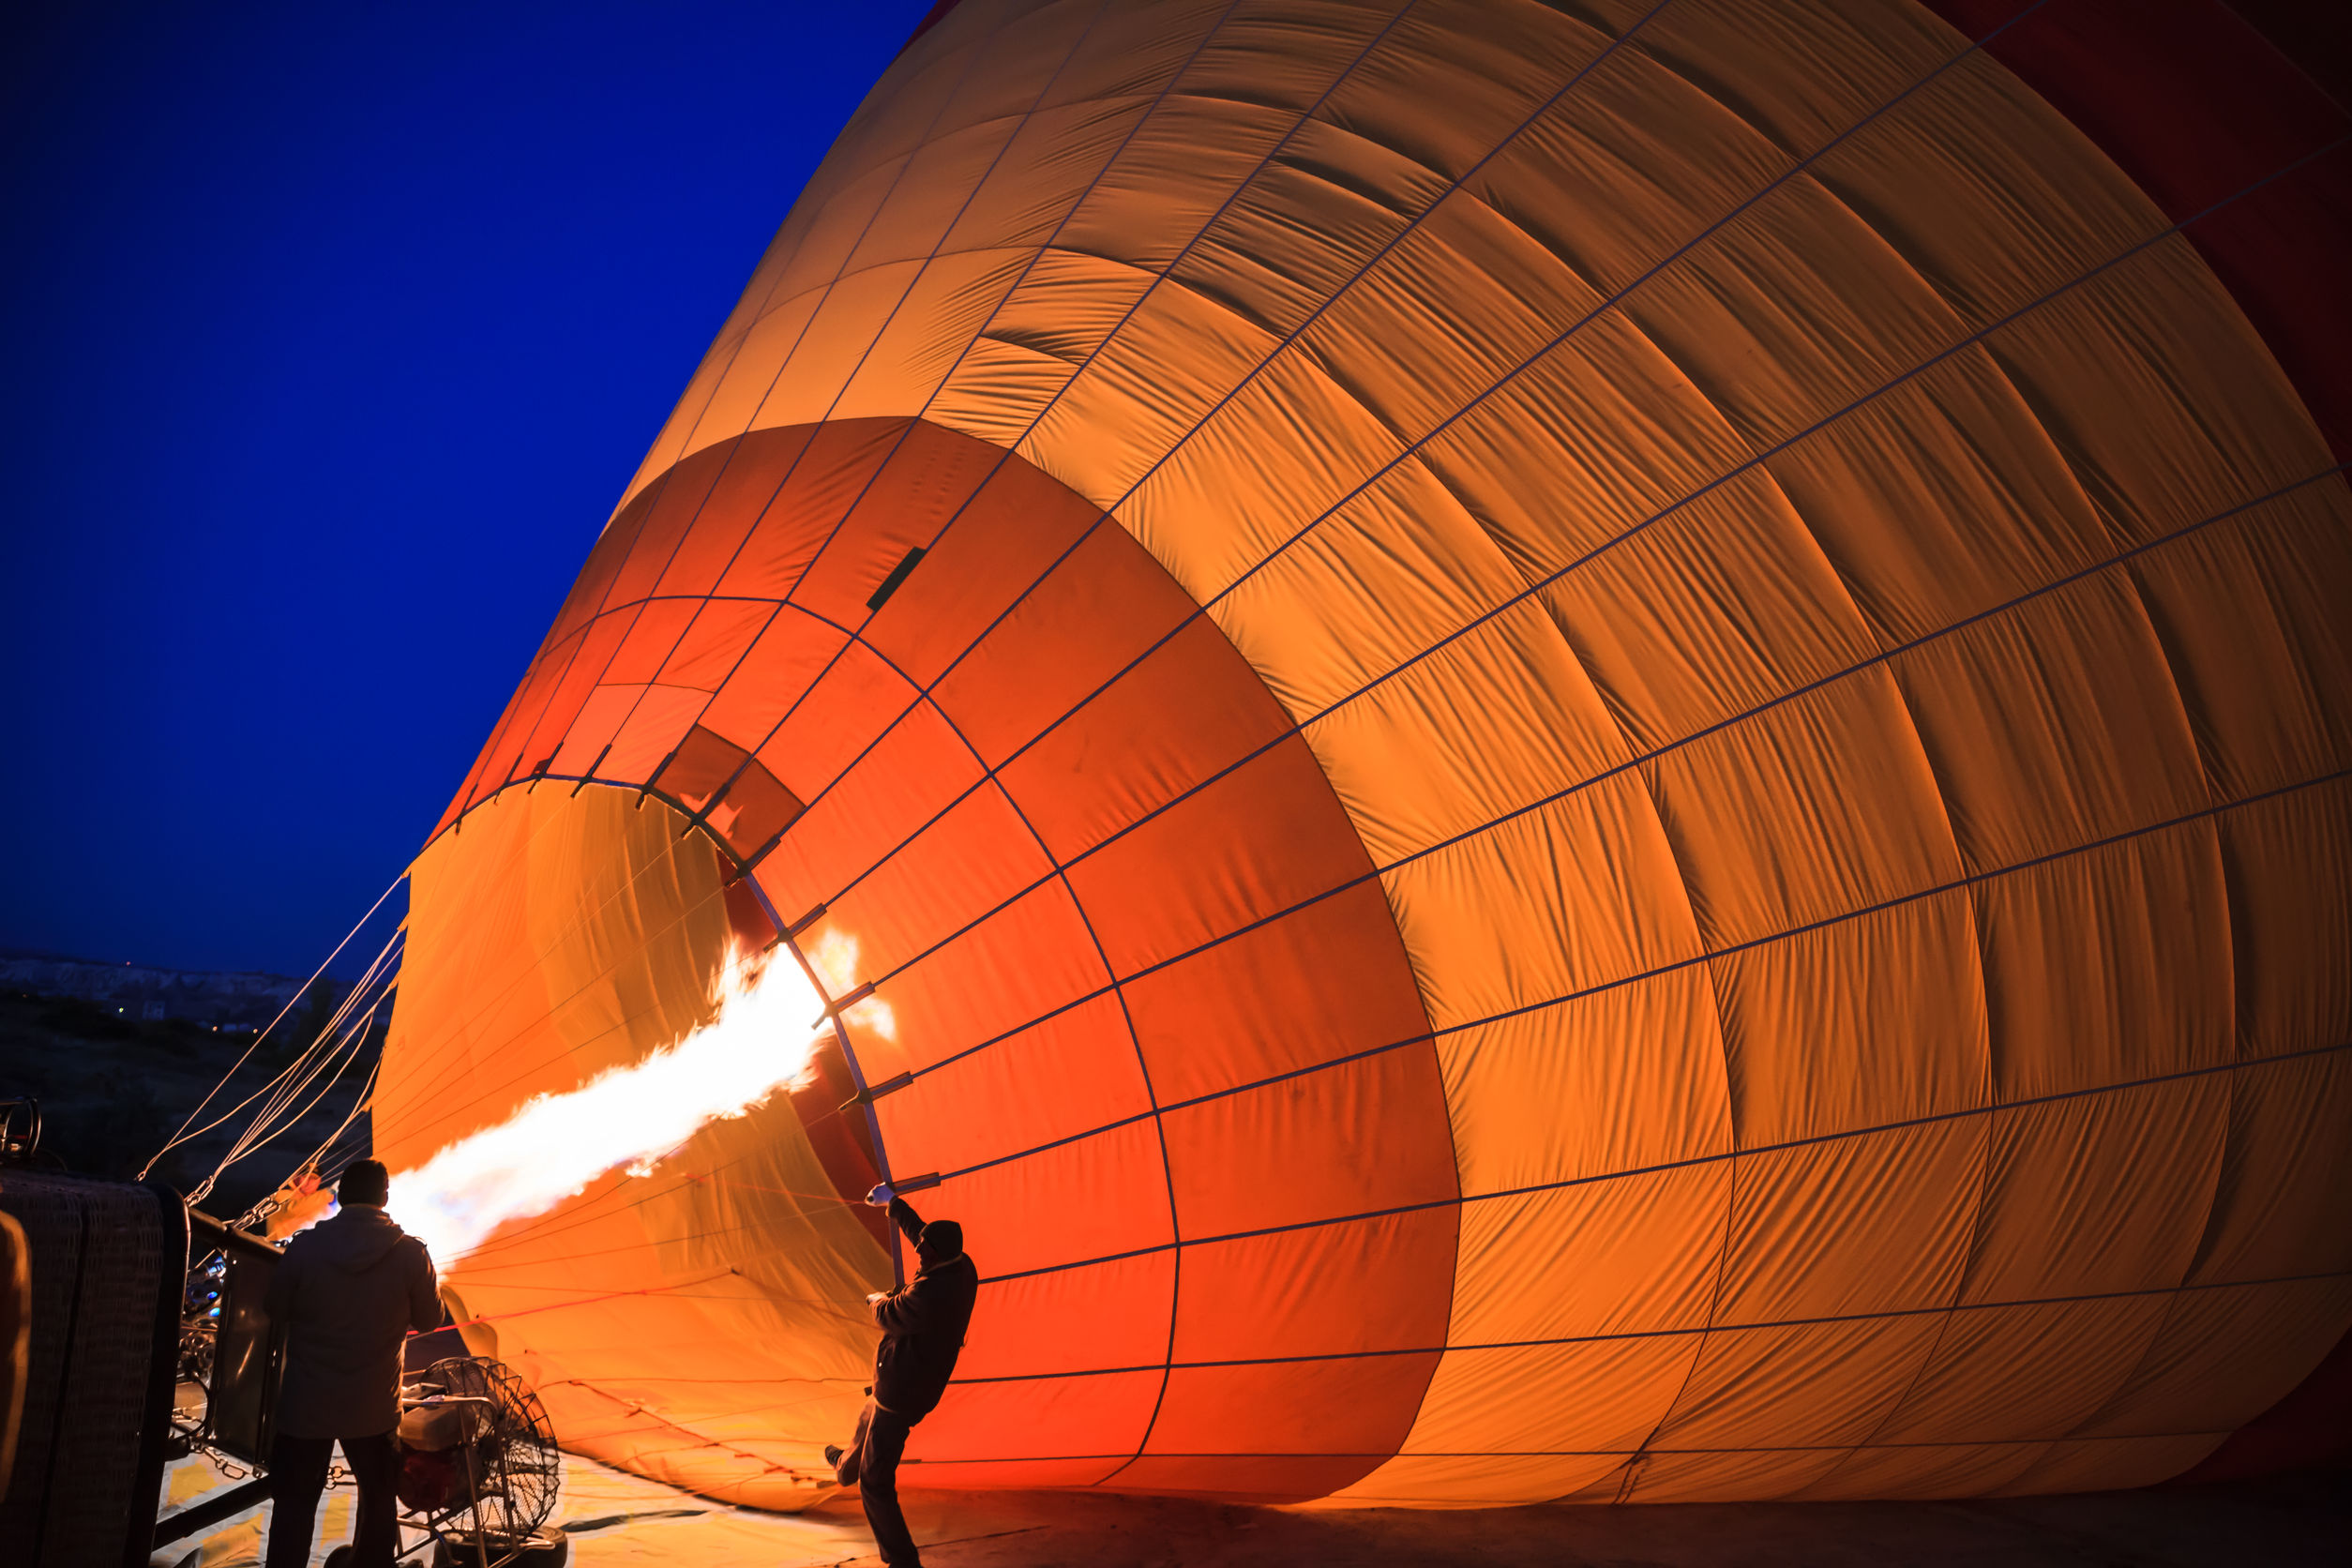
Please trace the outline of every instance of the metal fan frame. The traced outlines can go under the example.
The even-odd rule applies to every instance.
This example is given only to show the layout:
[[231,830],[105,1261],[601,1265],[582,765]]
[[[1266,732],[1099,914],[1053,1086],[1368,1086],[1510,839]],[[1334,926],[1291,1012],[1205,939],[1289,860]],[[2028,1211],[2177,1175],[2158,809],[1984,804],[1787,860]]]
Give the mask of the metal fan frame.
[[523,1539],[550,1518],[559,1499],[562,1475],[560,1452],[542,1405],[527,1383],[503,1364],[490,1358],[451,1357],[431,1364],[418,1380],[456,1397],[485,1399],[490,1426],[468,1440],[478,1476],[471,1501],[477,1530],[512,1540]]

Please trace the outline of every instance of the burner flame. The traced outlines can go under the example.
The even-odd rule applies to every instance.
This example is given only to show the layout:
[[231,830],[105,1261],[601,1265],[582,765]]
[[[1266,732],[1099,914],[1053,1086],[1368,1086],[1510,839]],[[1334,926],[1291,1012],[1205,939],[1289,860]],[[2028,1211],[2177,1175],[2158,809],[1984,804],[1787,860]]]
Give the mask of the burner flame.
[[738,953],[732,954],[716,984],[717,1011],[712,1021],[633,1065],[609,1070],[577,1090],[535,1096],[503,1122],[447,1145],[417,1168],[393,1174],[390,1209],[405,1229],[425,1241],[440,1269],[448,1270],[507,1222],[543,1214],[612,1169],[644,1177],[710,1121],[744,1116],[807,1069],[819,1042],[834,1029],[819,993],[791,957]]

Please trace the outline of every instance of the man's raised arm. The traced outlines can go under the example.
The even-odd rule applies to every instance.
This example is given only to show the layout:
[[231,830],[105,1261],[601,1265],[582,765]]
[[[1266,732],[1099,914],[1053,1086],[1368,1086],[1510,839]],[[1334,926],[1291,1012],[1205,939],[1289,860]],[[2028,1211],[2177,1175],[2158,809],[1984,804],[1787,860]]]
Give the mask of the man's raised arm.
[[889,1215],[910,1244],[919,1244],[925,1223],[912,1206],[887,1184],[879,1184],[871,1190],[865,1200],[870,1205],[886,1207]]

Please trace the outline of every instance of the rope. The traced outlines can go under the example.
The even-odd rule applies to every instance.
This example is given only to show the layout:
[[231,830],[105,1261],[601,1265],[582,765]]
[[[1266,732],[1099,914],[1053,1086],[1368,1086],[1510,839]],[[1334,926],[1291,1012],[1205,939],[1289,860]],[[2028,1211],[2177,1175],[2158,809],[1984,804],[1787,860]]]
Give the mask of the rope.
[[[237,1061],[189,1113],[170,1139],[142,1167],[137,1179],[143,1182],[162,1156],[192,1136],[187,1129],[234,1078],[259,1047],[335,959],[408,877],[408,869],[404,867],[365,913],[295,993],[248,1047]],[[217,1125],[225,1116],[207,1126]]]
[[[250,1120],[210,1171],[189,1193],[189,1201],[200,1201],[210,1194],[229,1168],[268,1145],[324,1102],[365,1051],[378,1018],[397,989],[400,961],[405,948],[405,923],[395,929],[356,983],[342,996],[315,1038],[272,1078],[229,1109],[190,1131],[194,1114],[155,1158],[219,1126],[259,1103]],[[323,1152],[348,1130],[372,1094],[374,1068],[351,1108],[325,1143],[294,1170],[313,1168]],[[259,1036],[236,1065],[241,1066],[260,1042]],[[348,935],[336,950],[339,954],[351,939]],[[361,925],[382,906],[381,898]]]
[[381,1056],[370,1066],[368,1078],[345,1120],[297,1168],[318,1169],[327,1152],[359,1116],[371,1108],[374,1090],[381,1069]]
[[[290,1109],[320,1074],[340,1055],[344,1060],[326,1088],[330,1090],[357,1053],[377,1009],[390,993],[395,948],[400,944],[402,933],[397,930],[358,984],[348,993],[315,1039],[276,1077],[204,1129],[222,1123],[256,1099],[266,1097],[261,1109],[192,1197],[204,1197],[225,1169],[266,1142],[315,1105],[318,1097],[289,1114]],[[354,1029],[351,1017],[359,1000],[381,983],[385,987]]]
[[[295,1125],[330,1093],[360,1054],[382,1003],[381,1000],[359,1019],[355,1027],[342,1036],[336,1048],[319,1061],[302,1081],[307,1085],[339,1055],[342,1058],[329,1080],[306,1103],[295,1108],[290,1096],[275,1113],[259,1118],[241,1135],[194,1196],[202,1197],[228,1168],[255,1153]],[[336,1129],[339,1137],[357,1113],[359,1098],[355,1098],[353,1110]],[[309,1167],[309,1160],[295,1166],[296,1174]],[[298,1096],[300,1085],[292,1092]]]
[[256,1119],[257,1125],[274,1119],[300,1092],[303,1083],[315,1075],[315,1069],[303,1076],[301,1082],[289,1082],[290,1078],[303,1072],[304,1065],[324,1051],[331,1053],[346,1040],[345,1025],[357,1000],[386,976],[394,947],[401,942],[403,931],[397,931],[362,977],[344,997],[315,1037],[289,1065],[234,1109],[199,1131],[220,1124],[255,1099],[269,1096]]

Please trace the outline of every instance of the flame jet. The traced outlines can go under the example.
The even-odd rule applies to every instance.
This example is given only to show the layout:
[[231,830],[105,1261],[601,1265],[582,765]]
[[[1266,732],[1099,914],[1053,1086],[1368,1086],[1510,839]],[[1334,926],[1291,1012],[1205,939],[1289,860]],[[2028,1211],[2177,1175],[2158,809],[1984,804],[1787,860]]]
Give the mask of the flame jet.
[[686,1144],[709,1121],[743,1117],[807,1069],[818,1037],[809,1018],[822,1006],[815,989],[792,963],[752,960],[737,951],[725,967],[713,1019],[632,1065],[611,1067],[576,1090],[535,1096],[505,1121],[455,1142],[392,1182],[403,1227],[424,1240],[443,1268],[455,1268],[501,1225],[545,1213],[609,1171],[624,1168],[631,1177],[653,1177],[665,1155]]

